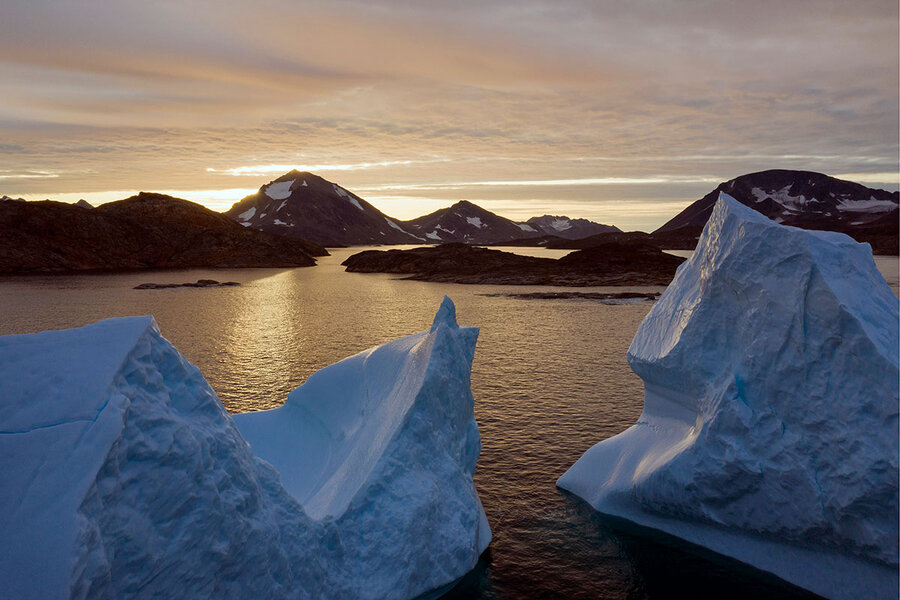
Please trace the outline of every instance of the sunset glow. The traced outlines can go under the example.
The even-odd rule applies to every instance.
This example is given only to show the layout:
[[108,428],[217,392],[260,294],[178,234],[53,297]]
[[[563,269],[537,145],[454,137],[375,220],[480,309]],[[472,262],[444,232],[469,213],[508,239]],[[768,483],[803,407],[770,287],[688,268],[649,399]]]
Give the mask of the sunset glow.
[[90,1],[73,4],[15,0],[4,4],[0,24],[0,195],[100,202],[121,198],[121,190],[172,191],[218,210],[292,168],[315,172],[352,190],[400,218],[413,217],[464,198],[512,218],[565,210],[572,216],[602,219],[625,228],[652,228],[723,181],[748,172],[772,168],[814,170],[893,190],[898,188],[898,8],[895,1],[769,3],[709,3],[607,2],[483,2],[460,8],[454,3],[263,2],[237,5],[198,0],[159,3]]

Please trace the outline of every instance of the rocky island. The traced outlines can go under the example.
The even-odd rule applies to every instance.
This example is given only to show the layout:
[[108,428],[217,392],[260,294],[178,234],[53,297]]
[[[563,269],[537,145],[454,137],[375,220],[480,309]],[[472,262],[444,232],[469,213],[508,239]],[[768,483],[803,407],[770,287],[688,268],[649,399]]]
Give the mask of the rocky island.
[[457,243],[404,250],[366,251],[353,255],[342,263],[348,272],[367,273],[390,273],[408,275],[405,279],[472,284],[587,286],[616,285],[667,285],[684,259],[664,253],[655,246],[637,240],[603,244],[573,252],[559,259],[531,257]]

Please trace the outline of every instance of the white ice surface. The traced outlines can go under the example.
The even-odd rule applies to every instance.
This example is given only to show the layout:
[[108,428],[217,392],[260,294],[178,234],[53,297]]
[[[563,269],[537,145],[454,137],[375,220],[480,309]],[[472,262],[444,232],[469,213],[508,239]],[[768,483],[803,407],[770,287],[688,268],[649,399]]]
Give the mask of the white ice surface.
[[287,181],[275,182],[267,185],[264,189],[264,193],[270,198],[274,200],[283,200],[289,197],[291,193],[291,187],[296,180],[289,180]]
[[567,219],[555,219],[549,224],[553,229],[557,231],[564,231],[570,229],[572,226],[571,222]]
[[437,234],[437,230],[434,230],[434,231],[426,233],[426,237],[433,240],[439,241],[442,239],[438,233]]
[[625,432],[595,445],[559,479],[558,485],[582,497],[596,509],[672,533],[775,574],[829,598],[896,598],[898,593],[898,337],[898,301],[875,267],[870,247],[841,234],[780,226],[722,193],[692,257],[685,262],[640,327],[628,352],[629,363],[645,384],[644,410],[637,423]]
[[151,317],[112,319],[77,329],[0,338],[0,526],[0,596],[14,598],[214,597],[219,598],[413,598],[453,582],[472,568],[491,537],[472,479],[480,445],[468,380],[478,329],[457,327],[452,303],[446,299],[430,332],[390,342],[318,372],[277,410],[239,417],[257,451],[284,468],[283,480],[269,464],[257,458],[202,376],[161,336]]
[[467,222],[472,225],[473,225],[478,228],[482,228],[485,226],[482,222],[480,218],[481,217],[466,217]]

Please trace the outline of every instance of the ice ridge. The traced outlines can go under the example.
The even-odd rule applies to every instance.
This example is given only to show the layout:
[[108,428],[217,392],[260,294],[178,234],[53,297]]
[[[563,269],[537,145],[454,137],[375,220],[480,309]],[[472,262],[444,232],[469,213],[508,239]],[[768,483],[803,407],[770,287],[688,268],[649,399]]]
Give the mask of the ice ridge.
[[628,353],[629,364],[645,383],[644,411],[637,423],[625,432],[595,445],[559,479],[558,485],[584,498],[596,509],[670,532],[773,573],[829,598],[893,598],[897,597],[898,521],[898,301],[874,265],[870,247],[839,233],[810,231],[779,225],[722,193],[692,257],[680,267],[674,279],[639,328]]

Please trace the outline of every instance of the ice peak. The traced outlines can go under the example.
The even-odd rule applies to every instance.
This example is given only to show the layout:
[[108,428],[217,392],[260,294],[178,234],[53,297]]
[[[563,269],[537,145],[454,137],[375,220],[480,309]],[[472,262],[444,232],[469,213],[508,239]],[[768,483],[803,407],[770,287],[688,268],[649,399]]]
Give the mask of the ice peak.
[[458,328],[455,306],[453,302],[448,296],[444,296],[439,309],[436,314],[430,331],[435,331],[442,324],[450,328],[454,329]]
[[743,204],[730,195],[721,191],[713,210],[713,214],[719,222],[729,217],[747,221],[776,224],[773,221],[761,213]]

